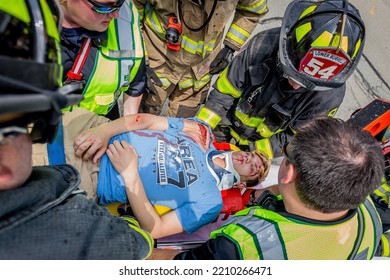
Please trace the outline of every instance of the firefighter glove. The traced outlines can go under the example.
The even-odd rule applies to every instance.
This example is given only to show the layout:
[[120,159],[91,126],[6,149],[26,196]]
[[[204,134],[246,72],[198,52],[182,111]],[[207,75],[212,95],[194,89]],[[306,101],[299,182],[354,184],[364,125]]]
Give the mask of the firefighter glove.
[[148,64],[146,67],[147,80],[146,85],[146,89],[147,93],[148,93],[156,95],[157,93],[156,89],[154,85],[155,84],[158,86],[162,86],[162,82],[161,81],[156,74],[150,67]]
[[227,46],[226,46],[220,50],[215,59],[211,62],[210,67],[210,71],[209,73],[213,75],[216,74],[220,73],[221,71],[225,69],[232,60],[234,55],[234,50]]

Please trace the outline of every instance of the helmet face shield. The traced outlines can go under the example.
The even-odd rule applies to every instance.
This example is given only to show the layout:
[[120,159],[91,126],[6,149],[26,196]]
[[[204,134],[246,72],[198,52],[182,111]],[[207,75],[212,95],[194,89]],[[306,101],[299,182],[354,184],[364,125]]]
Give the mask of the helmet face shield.
[[[34,125],[31,134],[33,141],[42,142],[51,141],[55,135],[61,114],[61,109],[79,103],[82,99],[82,95],[73,95],[72,92],[80,89],[67,87],[60,87],[62,83],[62,67],[60,43],[59,28],[62,23],[61,9],[55,0],[13,0],[11,1],[0,1],[0,65],[4,66],[0,68],[0,115],[12,113],[19,113],[24,115],[26,121]],[[5,121],[1,126],[7,126],[9,122]]]
[[33,45],[32,36],[32,31],[29,25],[21,20],[9,14],[0,11],[0,23],[1,21],[0,30],[0,55],[6,54],[11,57],[18,57],[26,59],[32,59],[32,43]]
[[53,19],[57,28],[58,32],[60,33],[62,29],[63,15],[63,13],[59,3],[58,4],[58,0],[51,0],[47,2],[48,6],[49,10],[50,8],[50,13],[49,17],[51,16]]
[[305,87],[312,90],[325,90],[342,86],[350,76],[357,65],[363,50],[365,34],[365,30],[364,25],[360,17],[358,10],[346,1],[337,0],[319,1],[296,1],[290,3],[286,10],[283,20],[279,45],[279,55],[280,63],[286,76],[290,77]]
[[0,68],[0,74],[9,78],[19,80],[47,90],[53,90],[57,88],[61,85],[62,73],[62,66],[60,44],[58,27],[61,23],[61,17],[60,8],[55,9],[56,3],[54,0],[47,1],[29,0],[15,0],[13,1],[3,1],[0,5],[0,64],[8,66]]

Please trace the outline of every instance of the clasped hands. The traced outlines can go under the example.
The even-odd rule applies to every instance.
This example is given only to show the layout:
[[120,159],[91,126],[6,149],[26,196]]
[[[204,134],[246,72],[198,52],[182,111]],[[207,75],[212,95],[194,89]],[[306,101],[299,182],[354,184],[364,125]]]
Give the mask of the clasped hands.
[[[74,142],[75,155],[85,160],[92,158],[93,163],[97,163],[97,162],[103,155],[107,150],[109,141],[112,136],[105,134],[105,125],[109,125],[109,123],[92,128],[84,131],[78,135]],[[208,150],[210,146],[211,137],[210,133],[209,128],[202,124],[195,121],[189,120],[184,120],[184,126],[183,131],[195,142],[199,145],[204,152]]]

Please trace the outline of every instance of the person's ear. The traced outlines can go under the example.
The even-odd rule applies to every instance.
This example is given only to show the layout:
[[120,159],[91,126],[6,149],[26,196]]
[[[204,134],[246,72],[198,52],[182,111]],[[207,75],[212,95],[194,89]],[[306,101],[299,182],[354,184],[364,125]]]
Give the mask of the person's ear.
[[283,166],[284,171],[283,174],[280,179],[280,183],[285,184],[293,183],[296,179],[296,173],[295,166],[286,160],[281,164],[284,164],[284,168]]

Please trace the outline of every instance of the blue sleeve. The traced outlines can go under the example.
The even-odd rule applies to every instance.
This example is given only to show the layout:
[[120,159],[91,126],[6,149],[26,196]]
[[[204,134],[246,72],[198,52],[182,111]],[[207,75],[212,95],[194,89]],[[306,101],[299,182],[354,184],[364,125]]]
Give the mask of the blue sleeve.
[[[187,203],[182,206],[175,209],[178,216],[180,222],[186,232],[191,233],[197,230],[202,227],[202,226],[212,222],[218,215],[222,209],[222,200],[219,196],[215,195],[211,195],[208,197],[205,196],[201,201],[202,196],[198,198],[198,204],[193,201],[191,203]],[[204,201],[208,201],[208,203],[202,202]]]
[[[173,128],[182,131],[184,127],[184,119],[182,118],[166,117],[168,118],[168,122],[169,128]],[[191,118],[187,118],[187,120],[195,121],[196,122],[200,123],[206,126],[210,132],[211,133],[212,131],[210,125],[205,122],[195,117]]]
[[173,129],[177,130],[182,131],[184,127],[184,120],[181,118],[167,117],[168,121],[168,129]]

